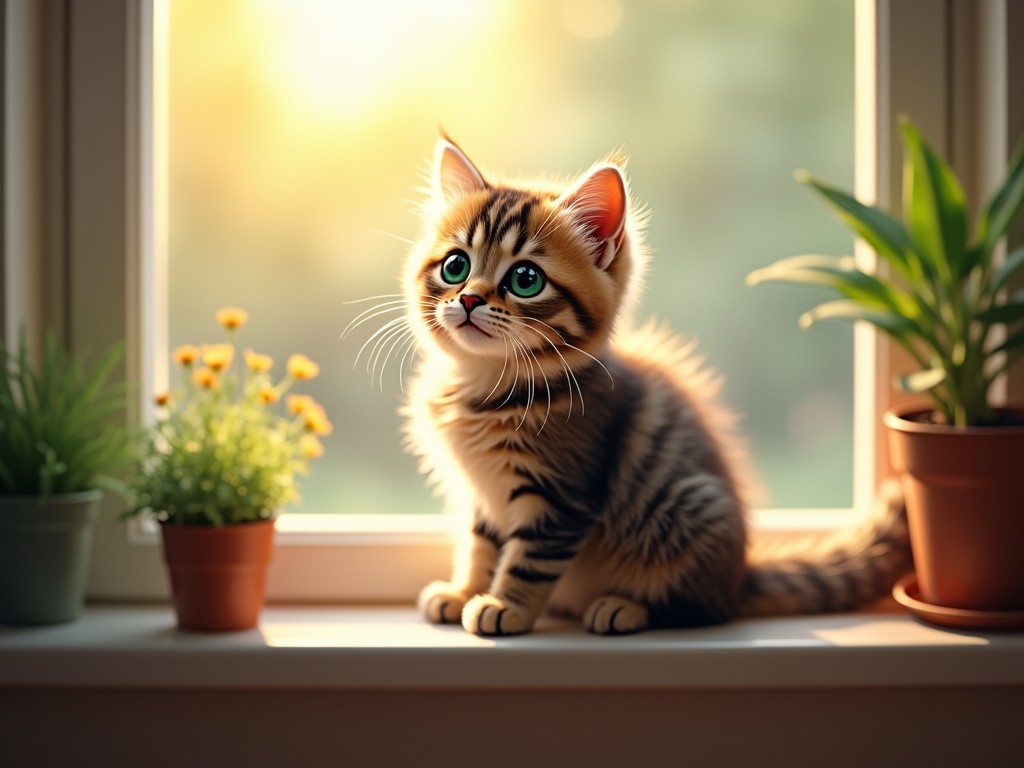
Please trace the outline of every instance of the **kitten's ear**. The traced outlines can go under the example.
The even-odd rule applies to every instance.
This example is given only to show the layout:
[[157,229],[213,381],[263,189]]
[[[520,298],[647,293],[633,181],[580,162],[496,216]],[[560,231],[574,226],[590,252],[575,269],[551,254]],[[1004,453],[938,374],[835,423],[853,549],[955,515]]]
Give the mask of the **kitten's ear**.
[[435,197],[443,201],[451,202],[469,193],[489,188],[479,171],[462,151],[452,141],[441,137],[436,145],[433,171],[433,189]]
[[609,163],[594,168],[571,190],[559,198],[558,202],[583,229],[591,245],[594,262],[599,269],[605,269],[611,264],[621,245],[626,219],[627,196],[624,179],[619,168]]

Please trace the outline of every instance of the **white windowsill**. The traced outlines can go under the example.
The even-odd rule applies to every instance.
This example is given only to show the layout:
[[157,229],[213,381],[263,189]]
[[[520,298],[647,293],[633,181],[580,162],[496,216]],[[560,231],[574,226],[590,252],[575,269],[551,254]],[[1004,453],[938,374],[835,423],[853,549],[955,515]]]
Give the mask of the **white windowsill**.
[[856,614],[749,620],[698,630],[651,632],[617,639],[590,636],[568,621],[543,620],[533,635],[495,641],[470,636],[459,628],[427,626],[407,607],[267,607],[258,630],[236,633],[203,634],[177,631],[169,606],[90,606],[76,623],[36,628],[0,627],[0,687],[384,690],[477,690],[498,688],[545,690],[616,689],[724,689],[1003,686],[1024,686],[1024,633],[961,632],[922,625],[889,600]]

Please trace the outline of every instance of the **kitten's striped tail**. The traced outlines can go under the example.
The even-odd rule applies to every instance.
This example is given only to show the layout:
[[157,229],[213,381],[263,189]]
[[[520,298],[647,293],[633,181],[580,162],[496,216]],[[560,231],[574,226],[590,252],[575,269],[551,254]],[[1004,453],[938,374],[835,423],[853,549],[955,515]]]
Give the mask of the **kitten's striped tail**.
[[854,610],[888,594],[894,582],[912,569],[908,529],[902,495],[898,483],[893,482],[883,487],[875,501],[870,518],[860,527],[847,532],[839,532],[820,544],[795,550],[752,553],[741,596],[740,614],[745,616],[780,614],[816,613]]

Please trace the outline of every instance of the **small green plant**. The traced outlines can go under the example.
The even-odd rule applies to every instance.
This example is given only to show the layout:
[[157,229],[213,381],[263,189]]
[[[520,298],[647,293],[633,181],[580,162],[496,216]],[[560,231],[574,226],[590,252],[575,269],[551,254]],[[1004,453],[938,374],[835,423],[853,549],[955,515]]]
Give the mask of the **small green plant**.
[[[231,370],[236,348],[230,342],[199,347],[187,344],[174,350],[173,359],[184,378],[177,390],[155,397],[162,413],[146,439],[137,477],[133,483],[134,503],[127,516],[150,513],[163,523],[221,525],[270,519],[287,504],[298,499],[297,476],[309,473],[309,461],[324,453],[317,436],[330,434],[332,427],[322,407],[307,395],[285,395],[295,382],[314,378],[320,368],[303,355],[291,355],[286,372],[275,384],[271,377],[273,362],[270,357],[246,349],[242,373]],[[217,321],[230,336],[247,321],[247,313],[234,307],[218,311]],[[278,411],[283,397],[285,401],[285,413]]]
[[993,381],[1024,353],[1024,290],[1008,290],[1024,266],[1024,247],[1017,247],[998,265],[994,258],[997,246],[1024,204],[1024,143],[1014,153],[1003,181],[982,212],[969,240],[966,195],[951,168],[927,145],[916,126],[904,117],[900,122],[904,159],[902,221],[800,171],[796,177],[820,193],[842,222],[869,245],[887,266],[887,274],[872,274],[859,268],[851,257],[809,255],[786,258],[748,275],[749,285],[769,281],[823,285],[836,291],[841,297],[818,305],[801,316],[800,325],[806,328],[823,319],[839,318],[872,323],[909,352],[921,369],[898,379],[897,385],[908,392],[930,394],[940,421],[955,426],[985,425],[994,422],[989,396]]
[[125,468],[130,462],[130,440],[125,430],[116,424],[115,415],[124,408],[124,388],[108,381],[122,354],[120,346],[115,347],[97,360],[88,355],[70,355],[52,332],[45,335],[41,359],[37,367],[31,363],[24,332],[15,350],[0,342],[0,354],[4,367],[0,382],[0,495],[31,495],[46,496],[90,490],[100,487],[120,489],[119,483],[106,473]]

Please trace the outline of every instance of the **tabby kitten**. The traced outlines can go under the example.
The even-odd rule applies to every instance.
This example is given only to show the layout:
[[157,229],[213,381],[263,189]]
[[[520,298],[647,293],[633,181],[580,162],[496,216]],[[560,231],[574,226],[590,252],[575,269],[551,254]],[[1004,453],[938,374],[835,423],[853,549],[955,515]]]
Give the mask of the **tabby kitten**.
[[881,501],[871,523],[816,550],[789,555],[748,553],[744,459],[732,436],[730,415],[715,402],[717,382],[692,355],[691,347],[654,324],[631,329],[625,319],[645,265],[641,224],[628,195],[620,157],[599,163],[568,187],[492,184],[454,143],[444,137],[437,143],[425,236],[412,252],[405,278],[407,313],[423,353],[408,391],[408,444],[465,525],[450,581],[432,583],[420,593],[419,608],[430,622],[457,623],[477,635],[496,636],[529,632],[542,611],[580,618],[587,629],[598,634],[627,634],[648,628],[708,625],[745,615],[849,610],[882,595],[910,563],[900,501]]

